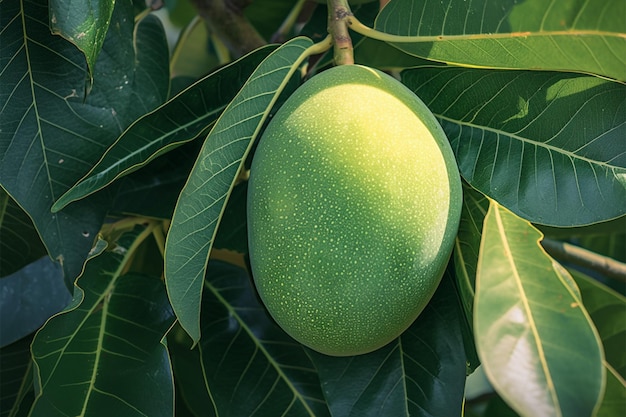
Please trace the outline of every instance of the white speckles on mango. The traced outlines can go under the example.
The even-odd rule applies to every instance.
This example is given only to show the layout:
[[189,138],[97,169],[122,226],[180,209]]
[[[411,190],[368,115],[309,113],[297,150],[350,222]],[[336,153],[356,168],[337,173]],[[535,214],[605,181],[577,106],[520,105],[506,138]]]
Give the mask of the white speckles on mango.
[[254,156],[249,185],[248,216],[250,256],[254,279],[261,298],[278,324],[294,338],[315,350],[332,355],[353,355],[377,349],[395,338],[411,324],[432,296],[447,262],[458,225],[461,205],[461,187],[454,158],[441,128],[421,101],[397,81],[381,73],[358,66],[336,67],[314,77],[289,98],[270,123]]

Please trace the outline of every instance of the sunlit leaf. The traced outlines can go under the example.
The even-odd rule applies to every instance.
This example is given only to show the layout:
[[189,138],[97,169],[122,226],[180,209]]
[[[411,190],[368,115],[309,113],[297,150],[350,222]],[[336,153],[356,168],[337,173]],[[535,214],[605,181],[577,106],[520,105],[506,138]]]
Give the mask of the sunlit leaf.
[[154,16],[149,16],[139,22],[135,31],[132,3],[121,1],[116,3],[111,25],[93,71],[92,85],[83,53],[60,36],[52,35],[48,26],[49,18],[47,3],[22,0],[0,2],[0,117],[3,127],[0,131],[0,184],[30,216],[52,258],[61,262],[69,282],[78,275],[107,209],[109,198],[105,195],[85,201],[56,214],[49,212],[53,202],[86,173],[127,125],[165,100],[168,89],[168,49],[160,21]]
[[225,67],[195,83],[157,109],[142,117],[125,131],[83,179],[63,195],[53,206],[53,212],[72,202],[103,188],[115,180],[142,167],[157,157],[188,141],[194,139],[214,123],[224,109],[237,93],[245,81],[256,67],[274,48],[268,47],[258,50],[230,65]]
[[623,20],[626,15],[626,4],[621,0],[605,0],[600,3],[578,0],[545,1],[541,0],[510,1],[494,0],[477,0],[460,2],[432,0],[416,2],[412,0],[394,0],[382,10],[376,22],[377,29],[387,33],[414,37],[409,43],[393,43],[396,47],[417,56],[454,64],[482,67],[577,71],[598,74],[619,80],[626,81],[626,27]]
[[252,282],[245,270],[219,261],[211,261],[208,268],[202,312],[202,330],[203,336],[198,345],[205,377],[205,388],[213,400],[216,415],[233,417],[246,416],[301,416],[322,417],[330,415],[323,398],[317,373],[303,347],[288,336],[276,325],[260,303],[252,286]]
[[152,231],[138,227],[111,243],[110,248],[86,263],[84,273],[79,279],[72,304],[63,312],[50,319],[36,335],[32,348],[36,369],[37,396],[32,411],[32,417],[70,416],[86,415],[95,416],[173,416],[173,384],[170,363],[166,348],[161,342],[174,319],[162,282],[159,278],[133,273],[124,273],[138,246]]
[[542,235],[528,223],[492,201],[484,221],[480,253],[477,270],[474,329],[481,362],[490,381],[498,393],[522,416],[589,416],[599,406],[604,390],[604,374],[602,346],[588,314],[584,309],[578,291],[568,273],[544,253],[539,243]]
[[6,192],[0,186],[0,278],[4,277],[13,273],[30,263],[38,259],[47,253],[32,222],[28,216]]
[[53,33],[59,34],[74,44],[85,54],[89,68],[93,69],[95,62],[104,42],[110,24],[115,2],[110,0],[88,0],[76,2],[69,0],[50,0],[50,25]]
[[455,68],[422,68],[403,73],[403,80],[429,107],[440,121],[451,143],[462,175],[472,186],[522,217],[536,223],[563,226],[583,225],[618,217],[626,213],[626,184],[621,179],[626,173],[626,86],[594,77],[550,72],[512,71],[496,71]]
[[221,116],[207,137],[177,204],[166,244],[165,274],[168,293],[177,317],[181,325],[196,343],[200,337],[200,307],[203,279],[209,254],[223,209],[234,184],[238,172],[254,140],[273,105],[296,69],[306,48],[313,44],[307,38],[296,38],[277,49],[262,62]]
[[460,415],[463,398],[466,366],[466,360],[461,329],[463,325],[463,311],[456,295],[452,277],[448,270],[433,298],[415,322],[396,340],[384,347],[369,354],[350,357],[331,357],[310,351],[310,355],[318,370],[328,405],[333,415],[361,417],[376,416],[451,416]]

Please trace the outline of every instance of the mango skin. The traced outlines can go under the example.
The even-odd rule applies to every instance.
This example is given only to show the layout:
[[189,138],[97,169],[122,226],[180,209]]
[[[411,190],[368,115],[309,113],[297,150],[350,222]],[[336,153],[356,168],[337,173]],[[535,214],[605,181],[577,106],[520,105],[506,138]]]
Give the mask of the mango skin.
[[318,74],[298,88],[271,120],[261,139],[252,161],[247,204],[249,252],[253,278],[260,297],[272,317],[294,339],[318,352],[335,356],[350,356],[371,352],[391,342],[413,323],[435,292],[448,262],[458,228],[462,202],[462,188],[453,152],[439,123],[421,100],[400,82],[377,70],[357,65],[337,66]]

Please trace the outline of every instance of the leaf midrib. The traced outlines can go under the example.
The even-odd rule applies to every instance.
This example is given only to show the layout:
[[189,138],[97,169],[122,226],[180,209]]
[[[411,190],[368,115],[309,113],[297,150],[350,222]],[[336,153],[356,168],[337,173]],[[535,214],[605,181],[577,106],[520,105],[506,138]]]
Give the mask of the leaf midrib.
[[555,388],[551,373],[547,363],[546,356],[543,347],[528,300],[526,296],[524,287],[514,259],[512,251],[508,241],[499,206],[494,205],[494,214],[497,226],[497,230],[505,252],[508,256],[506,257],[512,272],[512,276],[520,294],[520,299],[523,305],[534,340],[538,355],[539,360],[546,380],[548,390],[553,401],[554,409],[556,416],[561,417],[562,415],[558,397]]

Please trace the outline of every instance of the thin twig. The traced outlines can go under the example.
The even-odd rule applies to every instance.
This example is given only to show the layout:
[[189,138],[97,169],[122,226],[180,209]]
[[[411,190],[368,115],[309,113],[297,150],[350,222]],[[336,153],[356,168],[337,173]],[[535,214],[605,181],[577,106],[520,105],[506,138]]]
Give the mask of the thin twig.
[[543,239],[541,243],[545,250],[553,257],[558,260],[569,262],[575,265],[590,269],[607,277],[621,281],[626,283],[626,264],[613,259],[582,248],[571,244],[550,239]]

